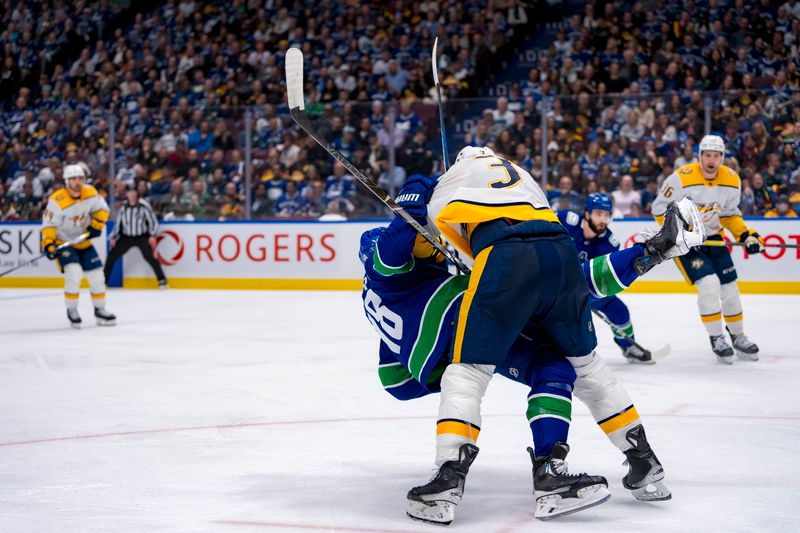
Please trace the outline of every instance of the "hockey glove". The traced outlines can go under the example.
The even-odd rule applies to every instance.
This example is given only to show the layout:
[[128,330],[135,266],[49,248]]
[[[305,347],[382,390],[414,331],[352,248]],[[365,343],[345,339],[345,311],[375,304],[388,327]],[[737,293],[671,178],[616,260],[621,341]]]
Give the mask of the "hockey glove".
[[410,176],[401,189],[395,201],[401,207],[410,215],[424,225],[426,223],[427,211],[427,203],[430,199],[437,183],[437,179],[429,176],[418,174]]
[[761,253],[765,250],[764,241],[762,237],[756,232],[752,230],[748,230],[741,235],[740,242],[745,243],[747,253],[753,255]]
[[50,260],[54,260],[58,257],[58,253],[56,249],[56,246],[53,242],[44,246],[43,250],[46,257]]
[[103,230],[99,230],[94,227],[90,225],[87,229],[88,235],[88,239],[92,239],[100,236]]

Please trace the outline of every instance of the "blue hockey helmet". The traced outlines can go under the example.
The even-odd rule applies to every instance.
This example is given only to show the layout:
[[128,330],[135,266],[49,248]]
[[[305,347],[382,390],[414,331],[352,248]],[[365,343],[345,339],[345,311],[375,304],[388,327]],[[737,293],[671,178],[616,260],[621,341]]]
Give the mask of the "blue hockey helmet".
[[586,198],[585,205],[585,211],[590,213],[594,210],[599,210],[611,212],[613,211],[612,202],[609,196],[603,193],[592,193]]
[[374,245],[378,238],[386,231],[386,227],[377,227],[363,232],[360,241],[359,258],[363,265],[373,253]]

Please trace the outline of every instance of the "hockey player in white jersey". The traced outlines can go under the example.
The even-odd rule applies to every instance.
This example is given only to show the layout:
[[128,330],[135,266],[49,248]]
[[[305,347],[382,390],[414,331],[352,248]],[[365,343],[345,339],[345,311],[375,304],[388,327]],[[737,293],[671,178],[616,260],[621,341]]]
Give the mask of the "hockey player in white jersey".
[[[756,231],[746,226],[739,208],[741,193],[741,179],[732,169],[722,164],[725,151],[724,139],[715,135],[706,135],[701,141],[699,147],[699,161],[679,168],[664,181],[652,207],[652,212],[660,224],[669,202],[689,197],[698,205],[709,240],[723,241],[723,229],[727,229],[737,241],[745,243],[748,255],[764,252],[764,242]],[[697,288],[699,310],[702,322],[709,334],[712,348],[719,361],[726,364],[733,364],[734,349],[738,359],[754,361],[758,360],[758,347],[745,336],[743,329],[743,315],[735,268],[728,248],[724,246],[705,246],[692,249],[689,253],[675,259],[677,265],[688,282]],[[727,342],[722,327],[723,315],[734,347]]]
[[[85,276],[89,284],[96,320],[99,325],[113,325],[116,317],[105,309],[105,294],[106,288],[102,262],[92,244],[90,239],[100,236],[109,216],[109,206],[93,186],[83,183],[86,177],[84,168],[78,164],[65,165],[64,172],[66,188],[54,192],[50,198],[43,216],[42,237],[42,249],[48,258],[55,261],[60,270],[64,275],[64,291],[68,319],[73,327],[80,328],[82,321],[77,309],[81,279]],[[56,249],[60,244],[78,239],[84,234],[88,234],[88,238],[64,249]]]

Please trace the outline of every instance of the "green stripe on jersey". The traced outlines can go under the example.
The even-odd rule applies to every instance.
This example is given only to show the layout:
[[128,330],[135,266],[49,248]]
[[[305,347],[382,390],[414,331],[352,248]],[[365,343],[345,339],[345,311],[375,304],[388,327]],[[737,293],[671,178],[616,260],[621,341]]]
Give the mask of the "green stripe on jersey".
[[535,394],[528,398],[528,408],[526,414],[529,421],[535,417],[545,415],[555,416],[569,420],[571,419],[571,412],[572,406],[570,401],[564,398],[553,395]]
[[400,362],[384,365],[380,365],[378,369],[379,377],[383,387],[386,389],[398,386],[410,380],[412,377],[408,371]]
[[414,267],[415,261],[413,255],[407,263],[399,267],[394,267],[384,264],[381,260],[378,248],[376,245],[373,257],[373,267],[375,271],[384,276],[388,276],[400,274],[410,271]]
[[590,270],[592,282],[599,296],[609,296],[614,295],[628,288],[622,284],[617,277],[610,259],[610,255],[604,255],[590,260]]
[[426,304],[420,323],[420,329],[412,349],[408,367],[414,377],[419,381],[422,371],[431,355],[440,333],[445,315],[454,302],[467,288],[469,281],[469,277],[464,275],[457,275],[444,281],[430,298]]
[[614,327],[611,328],[614,336],[618,338],[622,338],[623,334],[629,336],[627,337],[632,337],[634,333],[633,332],[633,327],[631,323],[629,325],[621,329]]

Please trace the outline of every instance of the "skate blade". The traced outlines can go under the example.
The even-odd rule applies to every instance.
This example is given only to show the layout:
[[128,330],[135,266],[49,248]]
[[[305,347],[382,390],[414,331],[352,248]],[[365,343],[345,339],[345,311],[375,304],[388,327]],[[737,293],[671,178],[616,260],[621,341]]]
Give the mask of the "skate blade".
[[745,352],[739,350],[735,350],[736,357],[740,360],[747,361],[758,361],[759,359],[758,353],[749,354]]
[[718,362],[728,365],[732,365],[733,363],[733,355],[729,356],[724,356],[716,355]]
[[99,326],[115,326],[117,321],[113,320],[108,320],[104,319],[96,318],[96,324]]
[[651,359],[645,360],[639,359],[632,357],[626,357],[627,361],[631,364],[646,365],[652,365],[656,363],[656,361],[651,354]]
[[646,502],[663,501],[670,500],[672,497],[671,492],[665,484],[659,480],[643,487],[631,490],[631,492],[637,500]]
[[70,322],[71,327],[75,329],[81,329],[81,323]]
[[421,502],[409,500],[407,508],[407,515],[411,518],[415,520],[435,525],[444,526],[450,525],[454,519],[455,504],[447,501]]
[[535,518],[544,521],[575,513],[601,504],[608,500],[611,495],[607,487],[602,484],[598,484],[579,490],[577,498],[562,498],[556,494],[548,496],[542,496],[536,500],[536,510],[534,514]]

